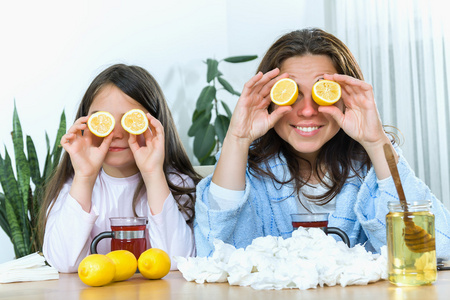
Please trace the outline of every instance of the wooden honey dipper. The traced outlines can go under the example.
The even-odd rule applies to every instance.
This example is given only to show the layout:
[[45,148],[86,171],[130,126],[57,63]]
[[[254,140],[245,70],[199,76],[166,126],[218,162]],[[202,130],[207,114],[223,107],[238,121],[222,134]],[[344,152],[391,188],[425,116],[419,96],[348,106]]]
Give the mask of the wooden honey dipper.
[[421,227],[414,224],[411,213],[409,213],[408,209],[405,195],[403,190],[394,155],[391,148],[391,144],[386,144],[383,146],[385,155],[396,189],[399,196],[400,203],[404,211],[404,218],[403,218],[405,226],[404,233],[405,243],[410,251],[418,253],[422,253],[435,250],[435,238],[433,237],[426,231]]

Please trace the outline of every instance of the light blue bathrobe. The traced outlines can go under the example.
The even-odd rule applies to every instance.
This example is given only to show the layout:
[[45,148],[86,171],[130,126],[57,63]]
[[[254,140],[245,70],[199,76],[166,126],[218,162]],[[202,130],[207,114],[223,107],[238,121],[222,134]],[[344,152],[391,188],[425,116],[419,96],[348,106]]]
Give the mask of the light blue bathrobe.
[[[269,235],[274,236],[290,237],[293,231],[290,214],[296,212],[297,206],[292,184],[278,185],[268,178],[260,179],[250,175],[247,168],[246,177],[246,184],[244,196],[237,201],[234,208],[227,210],[216,210],[210,209],[208,197],[212,174],[204,179],[197,185],[197,197],[195,208],[194,232],[198,256],[208,256],[213,253],[213,239],[219,239],[238,248],[246,248],[255,238]],[[398,196],[392,178],[378,181],[373,167],[361,173],[362,181],[357,175],[349,178],[336,198],[336,211],[329,216],[329,226],[340,228],[346,232],[350,240],[351,245],[363,244],[367,250],[376,253],[380,252],[380,247],[386,244],[386,224],[385,217],[388,212],[387,201],[398,201]],[[435,215],[437,257],[450,259],[450,213],[444,206],[431,192],[425,183],[418,179],[402,155],[398,148],[399,160],[398,167],[407,201],[428,199],[432,201],[432,211]],[[288,169],[283,157],[270,160],[270,167],[276,178],[282,178],[288,174]]]

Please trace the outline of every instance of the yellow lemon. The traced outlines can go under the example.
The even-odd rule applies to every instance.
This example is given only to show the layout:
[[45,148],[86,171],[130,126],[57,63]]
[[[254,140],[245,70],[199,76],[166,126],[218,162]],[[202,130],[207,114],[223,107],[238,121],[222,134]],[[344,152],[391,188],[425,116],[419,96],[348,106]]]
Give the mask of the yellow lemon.
[[298,87],[297,83],[293,80],[289,78],[283,78],[276,82],[272,88],[270,94],[272,101],[276,104],[282,106],[287,105],[291,105],[297,100],[298,94]]
[[148,126],[148,119],[146,115],[142,110],[138,109],[132,109],[124,114],[121,120],[121,124],[124,129],[130,133],[136,135],[142,134],[143,133],[147,130]]
[[169,273],[171,264],[170,258],[168,254],[164,251],[160,249],[156,248],[152,248],[147,250],[141,254],[138,260],[138,267],[140,272],[145,278],[152,279],[159,279],[165,276]]
[[137,260],[133,253],[129,251],[125,250],[115,250],[105,255],[114,261],[116,271],[114,276],[113,281],[122,281],[128,279],[136,273],[137,267]]
[[313,99],[316,103],[320,105],[325,106],[331,105],[338,101],[341,97],[341,89],[340,85],[336,82],[328,80],[320,80],[313,85],[312,91],[312,95]]
[[91,115],[88,120],[87,124],[90,131],[95,135],[101,137],[105,137],[111,133],[114,128],[115,124],[115,120],[113,116],[109,113],[104,111],[100,111]]
[[84,258],[81,262],[78,268],[78,273],[79,277],[86,285],[93,286],[102,286],[112,282],[115,275],[115,267],[114,263],[110,258],[105,255],[97,254],[93,254]]

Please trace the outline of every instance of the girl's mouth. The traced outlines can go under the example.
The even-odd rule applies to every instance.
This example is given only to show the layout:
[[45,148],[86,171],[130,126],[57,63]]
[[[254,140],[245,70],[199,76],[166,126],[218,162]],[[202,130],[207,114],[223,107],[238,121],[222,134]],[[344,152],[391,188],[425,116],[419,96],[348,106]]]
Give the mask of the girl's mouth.
[[124,150],[127,148],[117,147],[109,147],[109,152],[119,152]]

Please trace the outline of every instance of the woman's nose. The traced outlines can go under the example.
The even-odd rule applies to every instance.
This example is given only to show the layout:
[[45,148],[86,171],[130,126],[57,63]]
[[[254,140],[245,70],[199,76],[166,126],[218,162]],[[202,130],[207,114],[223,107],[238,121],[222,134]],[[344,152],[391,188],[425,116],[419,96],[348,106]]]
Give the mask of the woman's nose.
[[312,100],[312,95],[308,95],[303,98],[298,104],[297,113],[299,116],[310,117],[318,114],[318,109],[319,105]]

